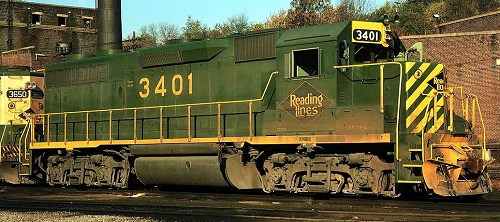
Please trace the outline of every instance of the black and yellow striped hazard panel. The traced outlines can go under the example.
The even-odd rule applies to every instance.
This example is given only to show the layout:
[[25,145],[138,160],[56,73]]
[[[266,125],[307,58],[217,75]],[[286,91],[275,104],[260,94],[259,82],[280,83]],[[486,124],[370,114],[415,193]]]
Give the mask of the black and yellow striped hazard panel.
[[18,146],[4,145],[6,146],[1,146],[1,157],[0,155],[1,160],[0,161],[9,161],[18,160],[20,152],[19,152],[20,150]]
[[420,133],[425,127],[425,132],[430,133],[434,133],[442,127],[445,121],[444,96],[441,92],[445,90],[444,71],[444,66],[441,64],[426,63],[418,62],[406,62],[406,73],[407,77],[406,86],[407,97],[406,104],[406,110],[408,114],[406,121],[406,127],[413,133]]

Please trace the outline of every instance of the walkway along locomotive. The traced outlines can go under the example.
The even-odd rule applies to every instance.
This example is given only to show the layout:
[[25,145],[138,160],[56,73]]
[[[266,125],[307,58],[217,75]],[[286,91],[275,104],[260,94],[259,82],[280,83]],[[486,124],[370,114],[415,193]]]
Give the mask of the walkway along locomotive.
[[287,30],[268,30],[208,40],[187,42],[123,53],[117,40],[121,39],[120,1],[103,1],[98,2],[101,19],[98,56],[75,56],[67,61],[50,65],[46,69],[46,114],[31,114],[23,131],[30,132],[19,139],[19,161],[1,169],[7,182],[35,182],[58,186],[82,185],[124,188],[133,180],[148,185],[222,186],[243,189],[261,189],[265,192],[306,192],[340,194],[372,194],[394,197],[407,190],[446,196],[481,195],[492,191],[486,167],[491,161],[485,146],[485,132],[475,133],[473,129],[484,129],[480,111],[478,99],[447,86],[444,65],[405,59],[406,52],[395,34],[383,23],[353,21]]

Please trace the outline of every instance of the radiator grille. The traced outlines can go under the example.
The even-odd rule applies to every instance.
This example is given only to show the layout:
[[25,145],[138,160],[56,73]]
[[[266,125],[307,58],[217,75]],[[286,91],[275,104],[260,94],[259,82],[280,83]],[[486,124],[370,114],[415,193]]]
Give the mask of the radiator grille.
[[67,86],[72,85],[80,85],[99,82],[105,82],[109,79],[109,75],[108,64],[101,64],[97,65],[87,66],[74,68],[64,69],[48,72],[46,76],[46,83],[47,87]]
[[245,62],[259,60],[271,59],[276,57],[276,46],[277,32],[273,32],[271,33],[267,33],[243,37],[239,37],[235,39],[235,62]]
[[164,65],[177,64],[182,63],[183,61],[180,51],[168,51],[166,52],[161,52],[153,53],[142,55],[140,56],[140,60],[142,67],[151,67]]

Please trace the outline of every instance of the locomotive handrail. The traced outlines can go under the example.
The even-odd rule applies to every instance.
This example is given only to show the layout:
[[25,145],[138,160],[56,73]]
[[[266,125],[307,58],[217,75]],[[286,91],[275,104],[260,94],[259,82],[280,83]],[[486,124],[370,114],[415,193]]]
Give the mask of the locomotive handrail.
[[[4,127],[0,142],[0,146],[2,146],[4,138],[5,132],[6,134],[7,125],[4,125]],[[1,148],[0,150],[0,155],[1,153]]]
[[[422,156],[422,160],[424,161],[426,160],[425,155],[425,136],[424,136],[427,124],[429,120],[429,109],[431,101],[435,99],[433,98],[436,98],[439,92],[435,91],[431,94],[425,95],[427,96],[431,95],[433,97],[427,104],[425,112],[424,119],[423,119],[425,123],[421,131],[421,142]],[[430,150],[430,158],[432,158],[433,154],[433,149],[432,144],[429,150]],[[434,103],[434,106],[436,106],[436,103]],[[435,108],[434,109],[435,111]]]
[[[351,68],[358,67],[375,66],[379,66],[379,72],[380,76],[379,79],[381,80],[380,83],[380,112],[383,113],[385,112],[384,107],[384,69],[385,65],[396,64],[402,66],[401,63],[393,62],[387,62],[385,63],[380,63],[362,64],[352,65],[338,66],[334,66],[335,69],[337,69]],[[402,68],[401,66],[401,70],[400,74],[402,74]]]
[[[23,151],[23,139],[25,143],[24,144],[26,147],[28,138],[30,130],[31,123],[30,125],[30,119],[27,119],[27,123],[25,127],[24,127],[21,135],[19,139],[19,143],[18,148],[19,146],[18,154],[18,158],[19,162],[22,162],[22,155],[21,155]],[[24,156],[26,159],[27,150],[25,146],[24,149]]]
[[[487,138],[486,133],[485,123],[484,120],[481,110],[479,99],[476,95],[465,94],[465,100],[464,97],[464,91],[462,86],[458,86],[460,87],[451,87],[452,91],[452,93],[454,88],[459,88],[460,90],[460,96],[462,109],[462,113],[466,121],[469,121],[469,103],[472,103],[472,116],[470,121],[472,125],[472,127],[474,127],[476,123],[476,107],[481,122],[481,126],[483,133],[482,155],[482,158],[485,159],[487,150],[486,145]],[[472,98],[472,101],[468,100]],[[454,104],[450,104],[451,107]]]
[[[55,113],[33,114],[29,116],[30,120],[41,116],[45,123],[45,117],[47,117],[47,139],[46,143],[50,146],[50,126],[51,122],[50,120],[52,116],[63,116],[64,144],[67,145],[68,140],[67,136],[68,119],[68,115],[81,114],[85,114],[85,133],[87,145],[90,141],[89,128],[90,128],[89,121],[89,114],[96,113],[109,113],[109,144],[113,144],[113,134],[112,130],[113,118],[113,112],[126,111],[132,111],[134,112],[133,116],[134,126],[133,138],[136,143],[138,139],[137,134],[137,110],[148,110],[157,109],[160,113],[160,141],[162,141],[163,133],[163,109],[174,108],[178,108],[187,107],[188,141],[191,141],[192,136],[191,133],[191,111],[192,107],[197,107],[201,106],[214,105],[218,105],[217,116],[218,121],[217,126],[217,135],[219,139],[222,137],[220,124],[221,116],[221,106],[225,104],[235,104],[248,103],[249,113],[249,137],[252,138],[253,134],[253,102],[262,101],[266,96],[273,77],[279,73],[276,71],[271,73],[263,92],[260,98],[243,100],[222,101],[216,102],[210,102],[187,104],[182,104],[146,107],[133,107],[109,109],[80,111],[66,112]],[[34,138],[35,131],[31,130],[31,138]],[[36,141],[32,140],[31,145]]]
[[479,101],[477,97],[474,97],[476,101],[476,106],[477,104],[478,111],[480,118],[483,130],[483,140],[482,155],[482,159],[485,160],[486,158],[486,152],[487,154],[486,145],[486,130],[484,121],[480,106]]
[[40,117],[52,115],[76,114],[94,113],[114,111],[132,111],[138,109],[144,110],[148,109],[171,108],[177,108],[191,106],[203,106],[207,105],[226,104],[230,104],[250,102],[262,101],[266,94],[269,86],[274,75],[279,74],[276,70],[275,72],[271,73],[266,86],[262,95],[260,98],[243,100],[222,101],[216,102],[207,102],[201,103],[185,104],[169,105],[161,106],[139,107],[116,108],[114,109],[91,110],[83,111],[63,112],[55,113],[33,114],[31,114],[30,117],[36,117],[36,116]]
[[3,145],[4,136],[6,132],[7,126],[8,125],[4,125],[4,127],[1,138],[0,143],[0,160],[1,160],[3,156],[2,155],[2,148],[1,148]]
[[[486,149],[486,129],[478,98],[474,95],[465,95],[465,102],[463,102],[463,87],[455,87],[460,88],[461,92],[462,105],[464,117],[466,121],[469,121],[469,103],[472,103],[472,117],[470,121],[473,128],[476,120],[475,116],[476,110],[476,106],[480,118],[482,131],[483,135],[482,137],[483,141],[481,148],[482,158],[485,159],[487,150]],[[434,106],[438,106],[436,100],[438,94],[450,95],[450,126],[452,126],[447,129],[451,131],[453,130],[453,106],[454,104],[453,99],[454,87],[449,87],[448,91],[442,92],[435,92],[431,94],[434,100]],[[428,102],[424,118],[426,123],[422,129],[421,133],[422,137],[422,153],[423,159],[425,159],[424,146],[424,136],[426,127],[428,120],[429,109],[431,100]],[[433,151],[431,146],[430,153],[430,159],[433,155]],[[434,112],[436,112],[436,107],[434,107]],[[433,118],[436,118],[436,114],[434,114]]]

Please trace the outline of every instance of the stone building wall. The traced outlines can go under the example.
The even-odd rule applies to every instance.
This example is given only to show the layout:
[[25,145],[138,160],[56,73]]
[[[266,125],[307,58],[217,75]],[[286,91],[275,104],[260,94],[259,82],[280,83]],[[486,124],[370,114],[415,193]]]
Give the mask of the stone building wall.
[[[12,40],[14,50],[33,46],[32,54],[42,54],[48,57],[58,58],[58,43],[70,44],[69,52],[77,54],[94,54],[96,50],[97,34],[96,28],[97,24],[95,19],[96,13],[96,9],[45,4],[26,2],[14,2],[12,5],[12,15],[13,20],[12,24],[13,36]],[[7,1],[0,1],[0,52],[11,50],[8,46],[8,29],[9,31],[8,12],[9,9]],[[3,54],[1,56],[19,56],[14,53]],[[2,59],[3,62],[16,61],[12,58]],[[9,63],[3,63],[0,65],[14,65]]]

